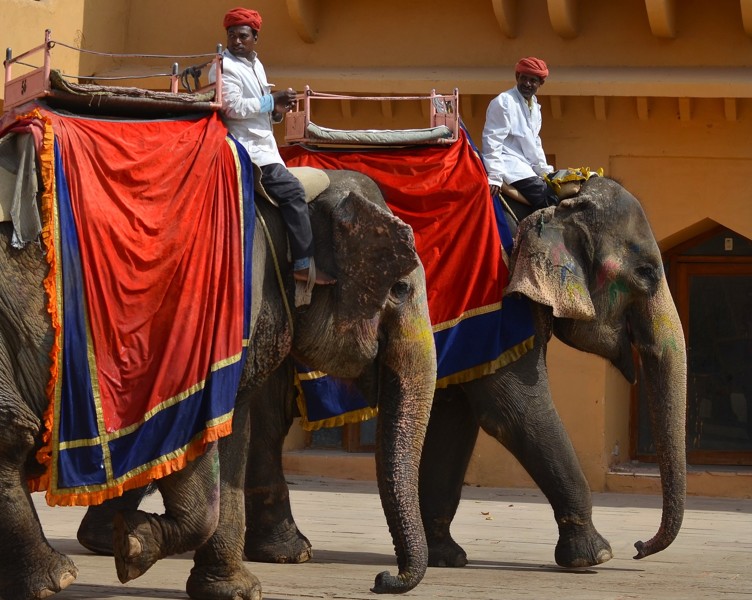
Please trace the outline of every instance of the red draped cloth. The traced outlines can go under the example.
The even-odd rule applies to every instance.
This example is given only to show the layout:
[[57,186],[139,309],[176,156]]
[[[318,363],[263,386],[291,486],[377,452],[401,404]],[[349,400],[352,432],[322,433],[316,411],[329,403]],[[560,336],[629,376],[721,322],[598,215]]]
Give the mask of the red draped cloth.
[[37,459],[48,468],[45,476],[30,483],[32,490],[46,489],[49,504],[95,504],[179,469],[204,451],[207,444],[231,432],[232,414],[248,336],[250,246],[247,227],[252,225],[252,198],[247,192],[251,162],[229,137],[218,115],[175,120],[126,121],[67,116],[43,110],[35,112],[50,133],[39,150],[45,184],[43,233],[50,273],[45,283],[55,338],[44,435],[45,445]]
[[374,149],[364,148],[343,150],[290,146],[279,149],[288,166],[307,166],[324,169],[348,169],[368,175],[377,183],[390,209],[413,229],[418,253],[425,268],[429,309],[437,352],[437,387],[466,382],[491,372],[523,355],[531,345],[532,331],[525,307],[511,299],[505,299],[502,312],[502,296],[509,276],[500,228],[507,226],[497,218],[482,162],[463,129],[458,141],[450,145]]
[[508,269],[504,262],[491,199],[482,163],[462,131],[459,141],[449,146],[430,146],[399,149],[336,151],[311,150],[300,146],[282,147],[281,152],[288,166],[308,166],[326,169],[349,169],[366,174],[377,182],[389,206],[394,213],[413,228],[417,248],[429,282],[429,304],[434,327],[455,319],[474,309],[498,304],[508,279]]

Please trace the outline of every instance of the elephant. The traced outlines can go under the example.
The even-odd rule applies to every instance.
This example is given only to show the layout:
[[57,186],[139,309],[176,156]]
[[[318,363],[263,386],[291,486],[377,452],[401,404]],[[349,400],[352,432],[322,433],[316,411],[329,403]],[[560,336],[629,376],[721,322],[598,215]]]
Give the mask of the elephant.
[[[371,404],[380,408],[376,457],[380,494],[397,555],[399,574],[383,573],[376,576],[375,592],[400,593],[416,587],[426,571],[428,552],[420,517],[417,483],[420,455],[436,381],[436,360],[426,298],[425,280],[410,227],[390,213],[375,183],[358,172],[329,172],[329,185],[309,207],[317,246],[315,261],[338,278],[335,286],[315,286],[308,304],[297,308],[292,305],[295,286],[287,255],[287,234],[277,208],[262,200],[256,201],[257,221],[253,239],[252,332],[235,405],[232,434],[221,438],[186,468],[155,482],[165,503],[166,515],[151,515],[135,509],[130,493],[113,504],[120,509],[108,525],[118,576],[123,583],[144,573],[154,562],[170,554],[195,550],[194,565],[186,585],[190,597],[213,600],[226,598],[261,599],[261,583],[243,566],[243,480],[250,429],[251,402],[269,392],[265,384],[291,355],[313,367],[358,383]],[[48,268],[37,246],[11,248],[11,224],[0,222],[0,467],[7,476],[0,478],[0,495],[7,516],[0,525],[0,533],[7,541],[0,552],[0,597],[9,600],[47,597],[69,586],[78,574],[74,563],[47,544],[24,480],[39,467],[34,459],[43,415],[52,335],[41,282]],[[18,304],[19,289],[26,301]]]
[[[220,439],[220,454],[221,470],[220,521],[214,536],[197,553],[187,589],[193,598],[234,598],[248,579],[242,563],[245,522],[243,504],[245,471],[249,446],[264,447],[265,439],[257,433],[285,407],[276,391],[280,375],[289,365],[289,356],[313,368],[352,381],[379,411],[376,439],[376,471],[380,496],[397,555],[399,573],[394,576],[387,572],[378,573],[372,591],[379,593],[405,593],[420,583],[427,568],[428,552],[420,517],[417,483],[420,455],[436,382],[436,358],[428,310],[425,276],[415,249],[411,228],[390,213],[376,184],[370,178],[352,171],[327,171],[331,185],[313,204],[311,219],[318,239],[333,239],[331,246],[317,245],[316,263],[337,276],[337,286],[317,286],[312,303],[289,318],[282,302],[263,302],[252,339],[253,377],[242,385],[237,399],[244,412],[236,411],[232,437]],[[270,250],[257,242],[253,257],[266,265],[262,290],[263,299],[273,297],[279,283],[268,256]],[[285,252],[283,226],[276,210],[259,203],[260,221],[275,227],[271,237],[277,242],[276,253]],[[260,412],[257,407],[265,406],[270,413]]]
[[[26,484],[27,478],[41,474],[42,470],[36,459],[36,452],[41,444],[41,425],[47,402],[45,390],[50,371],[50,350],[53,338],[42,281],[48,270],[47,264],[39,247],[33,243],[20,250],[11,247],[12,225],[0,222],[0,401],[0,463],[3,475],[0,479],[0,497],[5,517],[0,525],[0,533],[6,541],[0,552],[0,597],[6,600],[44,598],[64,589],[74,581],[78,572],[71,560],[51,547],[45,538]],[[219,503],[219,480],[214,474],[218,465],[218,447],[215,441],[209,445],[207,451],[183,469],[160,480],[158,485],[166,507],[166,517],[149,518],[162,541],[157,551],[163,556],[188,550],[206,541],[217,526]],[[132,569],[120,552],[117,574],[123,575]],[[121,536],[115,544],[129,549],[128,539]]]
[[535,347],[519,360],[489,376],[436,391],[421,462],[420,481],[421,512],[429,546],[429,565],[457,567],[467,564],[466,552],[451,538],[450,525],[459,503],[463,478],[480,428],[496,439],[516,457],[551,503],[559,531],[554,560],[562,567],[573,568],[603,563],[613,557],[609,543],[593,527],[590,491],[573,448],[552,402],[546,369],[546,346],[552,335],[573,348],[606,358],[633,385],[636,381],[635,352],[641,364],[662,481],[663,508],[659,530],[648,542],[636,541],[637,560],[667,548],[677,536],[683,519],[686,490],[685,418],[686,414],[686,349],[682,326],[668,287],[659,249],[639,201],[616,181],[605,177],[592,177],[583,183],[579,194],[553,207],[537,211],[520,221],[511,262],[511,277],[507,293],[528,297],[535,327]]
[[[681,324],[668,288],[657,243],[639,201],[617,182],[605,177],[593,177],[583,183],[580,194],[521,220],[511,261],[512,275],[507,293],[527,296],[535,330],[534,347],[518,360],[480,379],[435,390],[420,466],[419,489],[421,515],[429,549],[428,566],[457,567],[467,565],[467,554],[451,537],[450,527],[460,501],[464,477],[480,427],[495,438],[515,456],[549,500],[560,532],[554,553],[556,562],[567,569],[602,564],[612,558],[612,548],[593,526],[591,493],[571,443],[553,403],[546,368],[546,346],[553,335],[574,348],[607,358],[631,384],[636,380],[633,349],[641,360],[663,486],[663,509],[659,532],[648,541],[635,543],[639,559],[668,548],[679,532],[683,517],[686,488],[685,432],[686,388],[686,352]],[[251,561],[289,563],[306,562],[312,555],[311,544],[294,522],[281,461],[282,443],[293,419],[293,387],[289,365],[266,382],[277,390],[252,403],[257,428],[251,438],[245,488],[246,514],[245,555]],[[284,410],[272,397],[285,397]]]

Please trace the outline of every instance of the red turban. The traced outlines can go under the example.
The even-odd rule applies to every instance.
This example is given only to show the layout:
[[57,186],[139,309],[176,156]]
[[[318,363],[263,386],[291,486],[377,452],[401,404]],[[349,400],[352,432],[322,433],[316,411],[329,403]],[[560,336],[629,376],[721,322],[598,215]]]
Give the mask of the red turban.
[[520,60],[515,67],[515,74],[522,73],[540,77],[542,81],[548,76],[549,72],[546,64],[543,60],[533,57],[528,57]]
[[262,23],[262,19],[260,15],[257,11],[240,7],[229,10],[224,16],[223,25],[225,29],[235,26],[248,26],[257,31],[259,31]]

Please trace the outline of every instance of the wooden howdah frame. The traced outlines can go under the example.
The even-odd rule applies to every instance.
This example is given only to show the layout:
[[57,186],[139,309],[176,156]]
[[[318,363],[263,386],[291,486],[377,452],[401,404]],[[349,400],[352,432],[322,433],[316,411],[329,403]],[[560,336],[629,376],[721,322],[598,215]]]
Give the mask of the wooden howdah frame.
[[[407,96],[360,96],[315,92],[307,85],[304,92],[297,95],[292,111],[288,112],[285,117],[285,142],[290,143],[304,143],[314,145],[399,145],[426,144],[450,144],[457,141],[459,132],[458,89],[449,94],[440,94],[432,89],[429,95]],[[312,118],[314,102],[338,102],[349,101],[384,102],[400,101],[418,101],[429,102],[429,127],[420,129],[388,130],[373,129],[363,130],[328,129],[319,127]]]
[[[35,100],[43,100],[52,107],[59,106],[69,110],[90,113],[127,114],[149,116],[154,114],[216,111],[221,108],[222,99],[221,56],[222,48],[218,45],[216,53],[196,55],[149,55],[105,53],[81,49],[53,40],[48,28],[42,44],[13,57],[11,48],[6,49],[4,87],[4,113]],[[168,73],[152,74],[134,74],[120,77],[68,75],[54,69],[52,50],[57,44],[78,52],[95,54],[116,58],[155,58],[173,61]],[[179,86],[189,73],[200,73],[200,69],[215,65],[217,76],[214,82],[181,92]],[[117,87],[110,82],[123,79],[138,80],[148,78],[159,78],[170,80],[159,92],[136,87]],[[177,59],[202,59],[203,64],[180,71]],[[13,68],[17,64],[32,69],[17,77],[13,77]],[[108,81],[109,85],[79,83],[82,80]],[[42,60],[41,65],[28,64],[23,60],[38,59],[41,54]]]

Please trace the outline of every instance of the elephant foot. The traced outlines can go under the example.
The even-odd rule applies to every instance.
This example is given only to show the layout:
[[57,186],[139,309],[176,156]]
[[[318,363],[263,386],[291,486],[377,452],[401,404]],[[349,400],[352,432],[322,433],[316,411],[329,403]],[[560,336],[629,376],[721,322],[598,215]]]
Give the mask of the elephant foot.
[[285,520],[282,524],[267,532],[247,531],[245,537],[244,553],[247,560],[255,562],[286,564],[297,564],[309,561],[313,554],[311,543],[298,529],[294,521]]
[[78,570],[74,563],[66,556],[55,551],[51,551],[48,560],[35,562],[34,569],[28,576],[15,577],[8,588],[4,585],[0,597],[11,599],[19,598],[37,600],[47,598],[65,589],[74,582],[78,574]]
[[114,518],[114,531],[113,540],[114,552],[117,574],[121,583],[125,583],[142,575],[162,557],[148,515],[140,511],[118,512]]
[[103,522],[95,521],[89,518],[89,513],[87,512],[79,527],[77,534],[77,539],[82,546],[92,552],[99,555],[110,556],[114,555],[113,544],[113,528],[112,521]]
[[202,568],[194,567],[191,572],[186,587],[187,594],[194,600],[262,600],[261,584],[255,576],[241,566],[240,568],[231,574],[223,575],[213,574]]
[[457,568],[466,566],[468,562],[467,555],[463,548],[454,541],[450,536],[439,541],[428,541],[428,566],[433,567],[442,567]]
[[110,556],[114,555],[113,542],[113,524],[116,513],[121,510],[136,510],[144,497],[154,490],[150,487],[126,491],[122,496],[108,500],[99,505],[89,507],[77,530],[77,539],[82,546],[96,554]]
[[555,551],[555,560],[558,565],[567,568],[582,568],[604,563],[613,558],[612,550],[608,541],[599,534],[591,523],[585,527],[561,527],[559,539]]

